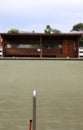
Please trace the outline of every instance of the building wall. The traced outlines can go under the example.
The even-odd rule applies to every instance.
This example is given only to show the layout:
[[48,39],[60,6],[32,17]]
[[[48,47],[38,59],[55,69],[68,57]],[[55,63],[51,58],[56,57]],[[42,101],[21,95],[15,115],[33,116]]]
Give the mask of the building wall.
[[73,52],[75,52],[74,47],[74,40],[64,40],[63,43],[63,56],[66,57],[75,57],[75,53]]

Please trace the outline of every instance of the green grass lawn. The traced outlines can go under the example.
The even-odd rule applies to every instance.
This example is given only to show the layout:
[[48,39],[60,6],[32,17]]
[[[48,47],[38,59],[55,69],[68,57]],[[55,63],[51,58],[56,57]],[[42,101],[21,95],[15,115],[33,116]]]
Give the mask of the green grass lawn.
[[33,90],[37,90],[37,130],[83,130],[83,61],[77,60],[79,61],[67,60],[0,60],[0,130],[28,130],[29,128],[29,120],[32,119],[32,92]]

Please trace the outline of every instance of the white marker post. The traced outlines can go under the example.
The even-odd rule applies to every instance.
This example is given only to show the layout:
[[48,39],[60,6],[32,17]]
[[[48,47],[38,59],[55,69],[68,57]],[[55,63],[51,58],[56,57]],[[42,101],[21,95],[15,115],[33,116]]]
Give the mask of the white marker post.
[[33,123],[32,127],[33,129],[31,130],[36,130],[36,101],[37,95],[35,89],[33,92],[33,118],[32,123]]

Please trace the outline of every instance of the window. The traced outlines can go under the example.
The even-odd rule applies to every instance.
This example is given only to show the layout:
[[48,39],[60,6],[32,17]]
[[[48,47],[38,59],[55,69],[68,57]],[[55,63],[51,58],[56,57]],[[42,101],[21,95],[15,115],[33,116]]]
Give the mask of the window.
[[62,49],[62,40],[50,39],[51,40],[47,39],[46,39],[44,40],[43,41],[43,48],[52,49]]

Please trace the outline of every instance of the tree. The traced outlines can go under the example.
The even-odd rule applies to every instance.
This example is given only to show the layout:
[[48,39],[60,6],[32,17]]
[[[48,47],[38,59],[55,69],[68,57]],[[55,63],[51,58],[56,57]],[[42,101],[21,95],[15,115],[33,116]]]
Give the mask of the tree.
[[[81,33],[83,33],[83,29],[83,23],[79,23],[75,25],[74,25],[71,31],[77,31]],[[80,46],[83,46],[83,34],[82,35],[80,39]]]
[[56,33],[60,33],[60,31],[56,29],[52,29],[50,25],[47,25],[45,31],[44,29],[44,33],[49,34],[51,34],[54,33],[52,34]]
[[15,34],[16,32],[16,34],[20,32],[18,29],[12,29],[7,32],[10,33]]
[[47,25],[45,30],[43,31],[47,34],[51,34],[52,30],[51,26],[49,25]]
[[83,23],[79,23],[75,25],[74,25],[72,29],[73,32],[74,30],[77,31],[83,31]]
[[62,33],[57,29],[52,29],[52,32],[55,33]]
[[83,34],[80,39],[80,46],[83,47]]

